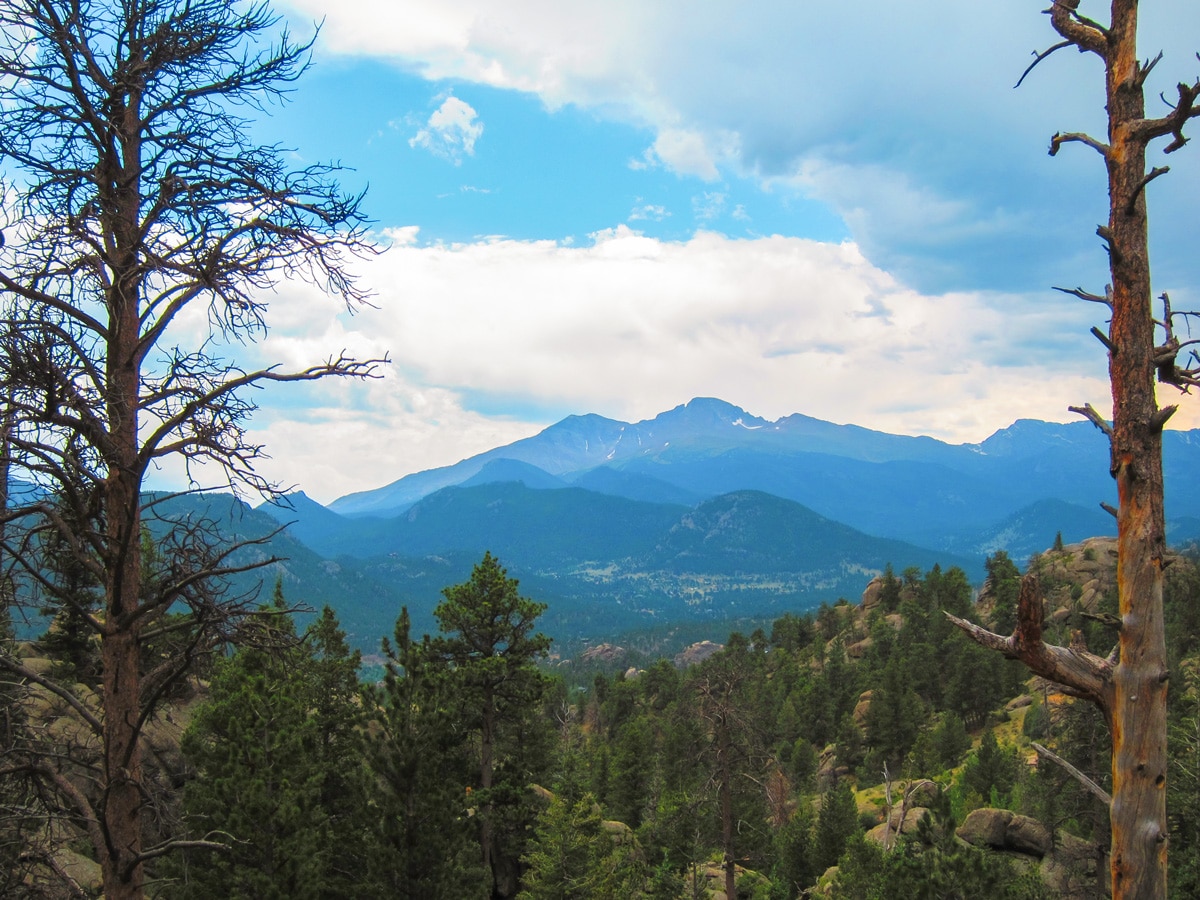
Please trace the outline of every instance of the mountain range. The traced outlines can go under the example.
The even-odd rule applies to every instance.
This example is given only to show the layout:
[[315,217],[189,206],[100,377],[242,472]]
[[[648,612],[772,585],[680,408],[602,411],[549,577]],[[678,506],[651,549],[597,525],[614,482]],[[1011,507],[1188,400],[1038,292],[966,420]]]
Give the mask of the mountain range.
[[[826,517],[874,535],[908,541],[934,549],[979,556],[1001,548],[1020,558],[1044,548],[1058,530],[1095,534],[1115,529],[1100,503],[1116,504],[1114,484],[1108,473],[1109,450],[1105,437],[1087,421],[1062,424],[1022,419],[978,444],[951,445],[931,438],[893,435],[796,415],[769,422],[721,400],[700,397],[643,422],[625,423],[595,415],[571,416],[531,437],[466,459],[455,464],[410,475],[377,489],[348,495],[332,502],[328,510],[348,518],[399,516],[440,489],[512,481],[541,490],[575,488],[639,501],[691,505],[732,491],[756,490],[793,500]],[[1194,537],[1199,523],[1189,514],[1200,498],[1200,480],[1193,477],[1200,457],[1200,431],[1164,433],[1164,460],[1171,539]]]
[[[410,607],[416,631],[433,628],[431,613],[442,586],[466,579],[473,564],[489,549],[521,579],[523,592],[550,604],[542,625],[556,637],[586,639],[660,623],[771,616],[843,597],[857,598],[865,584],[889,563],[895,568],[959,565],[978,583],[986,556],[1003,548],[1020,564],[1061,535],[1068,542],[1115,532],[1115,524],[1099,503],[1116,503],[1105,437],[1087,422],[1063,424],[1021,420],[978,444],[951,445],[928,437],[898,436],[796,415],[769,422],[721,400],[698,398],[648,420],[629,424],[595,415],[571,416],[532,437],[321,506],[301,493],[253,512],[265,522],[288,523],[289,559],[278,565],[290,597],[319,603],[301,569],[321,572],[320,585],[362,647],[388,632],[402,602]],[[1175,544],[1200,537],[1200,519],[1185,514],[1200,507],[1200,430],[1163,435],[1170,539]]]

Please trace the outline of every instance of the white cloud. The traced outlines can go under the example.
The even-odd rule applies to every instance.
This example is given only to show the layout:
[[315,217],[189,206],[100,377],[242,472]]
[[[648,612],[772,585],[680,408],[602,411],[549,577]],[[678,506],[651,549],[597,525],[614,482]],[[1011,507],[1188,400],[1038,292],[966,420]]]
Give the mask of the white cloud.
[[421,128],[409,141],[410,146],[423,148],[436,155],[460,164],[463,156],[473,156],[476,141],[483,135],[484,125],[478,119],[476,111],[467,103],[451,94],[431,115],[425,127]]
[[723,214],[727,196],[724,192],[704,192],[692,198],[692,204],[693,214],[699,222],[710,222]]
[[665,128],[660,131],[651,150],[655,159],[681,175],[694,175],[706,181],[711,181],[720,177],[717,165],[718,160],[704,135],[696,131],[671,128]]
[[671,215],[664,206],[653,204],[643,204],[637,206],[633,209],[628,217],[629,221],[637,221],[641,220],[656,221],[661,221]]
[[[657,166],[710,181],[729,174],[782,180],[808,168],[811,192],[848,217],[854,236],[875,261],[923,285],[1043,285],[1064,277],[1092,277],[1075,266],[1080,249],[1094,250],[1093,226],[1103,215],[1103,167],[1083,152],[1047,159],[1045,143],[1054,131],[1104,130],[1100,72],[1072,53],[1056,54],[1043,62],[1020,90],[1011,90],[1034,50],[1049,47],[1056,38],[1035,6],[1007,3],[975,4],[966,15],[955,0],[923,0],[918,4],[868,0],[853,4],[819,4],[774,0],[755,3],[618,0],[573,3],[515,0],[499,5],[473,0],[410,0],[400,5],[374,0],[289,0],[308,19],[324,19],[323,42],[335,52],[389,57],[433,80],[460,79],[534,93],[551,109],[570,103],[654,130],[656,137],[647,154],[629,162],[635,169]],[[1142,12],[1140,44],[1167,56],[1152,76],[1148,97],[1173,93],[1174,79],[1190,77],[1200,6],[1192,0],[1163,0]],[[1200,153],[1171,159],[1176,190],[1155,194],[1155,209],[1169,227],[1155,229],[1155,238],[1189,261],[1186,226],[1200,191]],[[922,203],[907,211],[894,191],[852,193],[885,173]],[[910,227],[925,212],[957,214],[954,220]],[[1084,0],[1080,13],[1104,18],[1101,0]]]
[[[350,318],[308,285],[286,284],[272,305],[273,331],[255,352],[294,368],[342,349],[367,357],[389,352],[395,362],[381,382],[272,387],[254,435],[279,457],[263,466],[268,475],[302,486],[321,500],[385,484],[409,472],[445,464],[534,432],[567,412],[596,412],[630,421],[651,416],[695,396],[719,396],[771,419],[795,412],[899,433],[927,434],[953,441],[976,441],[1022,417],[1068,420],[1067,406],[1089,401],[1102,409],[1108,392],[1102,354],[1086,334],[1091,310],[1066,298],[975,293],[921,294],[866,261],[857,247],[781,237],[736,240],[705,231],[682,243],[657,240],[620,226],[593,235],[589,246],[497,239],[444,247],[400,241],[362,266],[367,280],[377,291],[376,306]],[[516,397],[525,409],[553,411],[498,419],[479,411],[510,404]]]

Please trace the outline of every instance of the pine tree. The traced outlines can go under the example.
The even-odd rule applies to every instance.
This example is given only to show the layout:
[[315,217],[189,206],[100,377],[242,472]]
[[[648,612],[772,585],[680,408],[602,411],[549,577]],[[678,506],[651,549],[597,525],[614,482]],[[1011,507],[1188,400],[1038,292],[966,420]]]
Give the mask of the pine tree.
[[431,651],[428,635],[421,643],[411,640],[409,613],[404,607],[395,627],[394,643],[384,641],[386,668],[384,682],[369,694],[370,710],[365,750],[372,778],[369,814],[374,823],[377,844],[369,862],[370,881],[387,897],[405,900],[481,900],[491,895],[484,885],[492,880],[482,864],[473,816],[476,811],[471,789],[474,779],[462,729],[458,727],[453,684],[448,666]]
[[823,871],[831,866],[836,865],[848,842],[859,831],[857,806],[853,792],[848,781],[843,780],[825,792],[821,799],[814,836],[813,861],[818,871]]
[[244,898],[258,900],[340,897],[351,891],[359,875],[355,851],[362,846],[357,815],[363,793],[352,753],[357,741],[357,654],[349,654],[335,619],[327,610],[309,635],[298,637],[277,584],[274,604],[245,626],[244,645],[217,665],[208,699],[184,735],[183,748],[197,775],[184,788],[184,810],[194,834],[225,838],[228,851],[170,861],[166,867],[177,883],[176,895],[187,898]]
[[533,838],[523,859],[528,867],[519,900],[593,900],[632,900],[639,895],[643,874],[636,858],[628,846],[618,845],[605,829],[594,796],[586,794],[574,801],[556,795],[537,819]]
[[454,685],[471,729],[478,737],[478,808],[479,836],[484,866],[492,871],[493,896],[510,897],[515,894],[524,831],[531,811],[521,806],[528,802],[527,784],[536,779],[538,744],[548,731],[539,709],[548,681],[535,665],[549,650],[550,638],[534,630],[537,619],[547,606],[519,595],[518,584],[489,552],[475,567],[468,582],[443,589],[444,600],[433,610],[442,634],[431,642],[431,649],[451,667]]

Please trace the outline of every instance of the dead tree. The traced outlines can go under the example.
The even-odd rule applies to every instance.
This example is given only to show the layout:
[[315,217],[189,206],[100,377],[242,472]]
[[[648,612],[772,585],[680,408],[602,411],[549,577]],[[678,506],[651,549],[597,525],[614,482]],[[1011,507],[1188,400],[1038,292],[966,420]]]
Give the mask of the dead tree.
[[1107,140],[1080,133],[1056,133],[1050,143],[1051,156],[1067,143],[1081,143],[1100,154],[1108,171],[1110,205],[1108,222],[1096,229],[1108,252],[1112,282],[1103,295],[1077,288],[1064,291],[1109,309],[1108,330],[1092,329],[1108,353],[1113,409],[1111,424],[1089,404],[1075,409],[1105,433],[1111,445],[1111,473],[1117,484],[1118,507],[1104,506],[1116,516],[1118,532],[1118,592],[1120,619],[1118,643],[1107,659],[1084,650],[1048,645],[1042,638],[1042,596],[1032,573],[1022,581],[1016,630],[1005,638],[959,620],[955,622],[977,641],[1022,661],[1035,673],[1060,684],[1067,693],[1089,700],[1100,708],[1112,733],[1111,876],[1114,900],[1161,900],[1166,897],[1168,835],[1165,803],[1167,767],[1167,669],[1163,612],[1163,580],[1167,563],[1163,503],[1162,430],[1176,407],[1157,407],[1156,380],[1184,390],[1200,382],[1195,340],[1179,340],[1174,326],[1190,314],[1174,312],[1165,293],[1161,320],[1154,317],[1148,250],[1147,187],[1169,170],[1165,165],[1147,171],[1147,148],[1155,139],[1168,138],[1167,154],[1185,146],[1184,126],[1199,114],[1200,81],[1178,84],[1175,97],[1163,99],[1165,115],[1146,117],[1143,86],[1162,55],[1142,63],[1136,52],[1138,0],[1113,0],[1108,26],[1079,14],[1079,0],[1056,0],[1048,12],[1061,41],[1038,55],[1026,74],[1055,50],[1071,47],[1102,59],[1106,70]]
[[[279,148],[252,143],[243,114],[280,99],[307,65],[309,44],[294,42],[265,3],[231,4],[216,0],[0,0],[0,74],[6,98],[0,109],[0,162],[9,181],[0,223],[0,361],[9,476],[24,489],[8,492],[2,554],[19,581],[55,603],[55,585],[37,560],[48,536],[96,579],[97,607],[79,610],[100,640],[102,716],[9,656],[0,656],[0,667],[31,682],[40,678],[101,737],[102,754],[93,791],[83,791],[51,763],[34,757],[12,763],[60,795],[82,824],[103,870],[104,893],[111,900],[143,896],[144,865],[172,845],[142,846],[146,795],[139,745],[142,729],[156,702],[193,659],[233,627],[246,605],[219,592],[219,577],[239,567],[208,524],[191,520],[169,521],[160,565],[150,577],[145,557],[146,472],[170,458],[220,471],[231,486],[271,493],[275,488],[254,469],[263,452],[244,431],[254,407],[247,390],[267,383],[375,375],[380,362],[337,355],[304,371],[244,370],[218,354],[219,338],[252,341],[265,330],[268,291],[285,278],[306,278],[353,307],[365,298],[347,271],[354,254],[366,250],[359,198],[341,193],[329,167],[288,168]],[[175,628],[172,658],[148,669],[143,648]],[[186,609],[183,623],[167,618],[172,610]],[[206,313],[209,335],[194,336]]]

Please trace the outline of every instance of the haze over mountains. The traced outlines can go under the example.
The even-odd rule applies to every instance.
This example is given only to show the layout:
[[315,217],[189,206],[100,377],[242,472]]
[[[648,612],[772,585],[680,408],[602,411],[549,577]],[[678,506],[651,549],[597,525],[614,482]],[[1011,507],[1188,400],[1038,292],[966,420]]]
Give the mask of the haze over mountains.
[[[534,436],[444,467],[407,476],[379,489],[347,495],[330,504],[329,510],[345,517],[395,517],[440,489],[516,480],[534,489],[563,489],[571,486],[639,501],[689,505],[737,490],[757,490],[800,503],[817,513],[871,534],[976,556],[1002,548],[1018,558],[1045,548],[1058,529],[1085,537],[1115,529],[1099,502],[1115,503],[1115,488],[1108,472],[1108,445],[1103,435],[1085,421],[1064,424],[1022,420],[977,444],[950,445],[931,438],[890,435],[851,425],[837,425],[797,414],[770,423],[722,400],[699,398],[641,423],[625,423],[594,415],[569,417]],[[1200,496],[1194,465],[1200,458],[1200,431],[1164,434],[1169,528],[1186,538],[1200,530],[1190,514]]]
[[[442,586],[463,580],[486,549],[492,551],[522,582],[523,591],[550,604],[544,627],[558,638],[596,638],[649,624],[772,615],[858,594],[888,562],[895,568],[961,565],[978,582],[986,555],[1003,548],[1020,564],[1052,543],[1058,531],[1069,542],[1116,531],[1099,502],[1115,503],[1106,438],[1087,422],[1060,424],[1023,420],[976,445],[951,445],[929,438],[896,436],[795,415],[771,422],[717,399],[696,399],[647,421],[627,424],[595,415],[571,416],[533,437],[321,506],[299,493],[289,507],[263,506],[253,515],[289,523],[289,560],[280,566],[289,595],[312,603],[303,570],[312,569],[349,629],[368,647],[389,630],[402,602],[410,606],[416,630],[433,627],[429,615]],[[1200,520],[1188,515],[1200,499],[1200,431],[1165,434],[1168,535],[1174,544],[1200,537]]]

